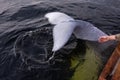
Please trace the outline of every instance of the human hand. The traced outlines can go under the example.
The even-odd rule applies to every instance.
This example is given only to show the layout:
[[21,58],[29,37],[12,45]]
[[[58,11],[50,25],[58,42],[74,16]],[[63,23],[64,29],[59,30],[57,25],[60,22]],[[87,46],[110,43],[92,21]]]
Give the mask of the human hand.
[[102,43],[105,42],[109,41],[109,36],[101,36],[98,40],[98,42]]
[[116,40],[116,36],[115,35],[111,35],[109,36],[102,36],[98,39],[98,43],[99,42],[101,43],[106,42],[110,40]]

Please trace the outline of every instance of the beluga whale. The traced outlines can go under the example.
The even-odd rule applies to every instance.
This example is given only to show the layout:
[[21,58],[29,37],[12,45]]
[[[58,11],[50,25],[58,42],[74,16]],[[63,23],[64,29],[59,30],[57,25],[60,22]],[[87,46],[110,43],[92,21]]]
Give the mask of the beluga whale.
[[107,34],[103,32],[103,31],[99,29],[89,22],[81,20],[76,20],[73,18],[62,12],[50,12],[44,15],[46,16],[43,17],[47,18],[50,24],[54,25],[53,32],[53,46],[52,51],[55,52],[61,49],[67,42],[73,33],[76,37],[76,38],[90,41],[98,41],[99,37],[102,36],[106,36]]

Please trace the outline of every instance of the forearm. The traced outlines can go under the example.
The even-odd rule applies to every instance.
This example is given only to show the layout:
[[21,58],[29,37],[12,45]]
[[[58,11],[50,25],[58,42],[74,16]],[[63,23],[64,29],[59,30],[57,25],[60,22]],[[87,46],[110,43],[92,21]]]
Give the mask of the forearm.
[[108,35],[108,40],[116,40],[116,35],[110,35],[109,37]]
[[120,41],[120,34],[115,34],[117,35],[110,35],[108,38],[108,40],[115,40]]

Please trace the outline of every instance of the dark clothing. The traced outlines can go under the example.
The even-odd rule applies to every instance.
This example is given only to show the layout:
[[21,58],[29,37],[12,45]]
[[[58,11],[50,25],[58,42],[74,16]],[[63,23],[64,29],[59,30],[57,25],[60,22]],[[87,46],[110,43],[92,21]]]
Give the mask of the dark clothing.
[[116,40],[119,41],[120,41],[120,34],[116,34],[115,37],[116,35]]

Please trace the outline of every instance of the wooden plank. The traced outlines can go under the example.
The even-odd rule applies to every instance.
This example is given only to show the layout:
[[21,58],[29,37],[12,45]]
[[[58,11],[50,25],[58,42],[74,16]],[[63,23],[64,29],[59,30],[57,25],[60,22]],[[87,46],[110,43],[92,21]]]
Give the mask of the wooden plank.
[[120,80],[120,57],[119,60],[114,73],[111,80]]
[[[119,60],[120,57],[120,42],[115,49],[110,58],[110,57],[103,70],[101,73],[98,80],[106,80],[106,78],[110,75],[113,70],[118,60]],[[120,72],[119,71],[115,71],[115,75],[113,74],[113,78],[116,78],[116,75],[118,75],[119,72],[119,75],[120,75]],[[116,70],[120,69],[118,68],[119,66],[118,66]],[[113,79],[113,80],[119,80],[119,79]],[[120,65],[120,64],[119,65]]]

